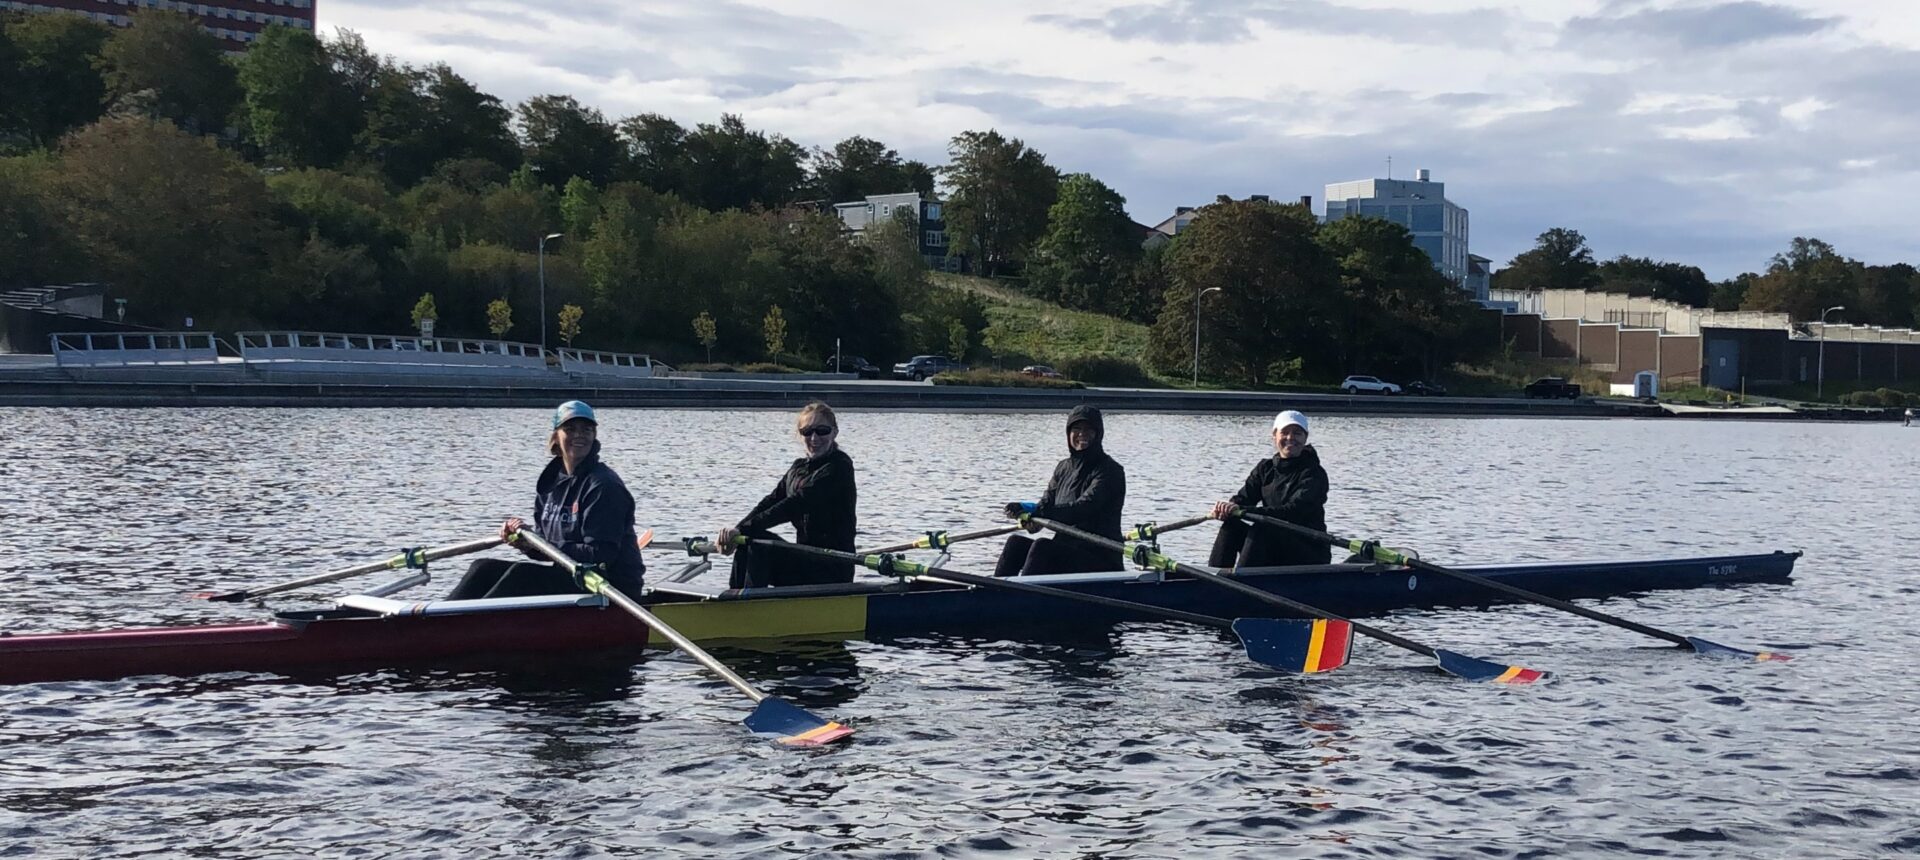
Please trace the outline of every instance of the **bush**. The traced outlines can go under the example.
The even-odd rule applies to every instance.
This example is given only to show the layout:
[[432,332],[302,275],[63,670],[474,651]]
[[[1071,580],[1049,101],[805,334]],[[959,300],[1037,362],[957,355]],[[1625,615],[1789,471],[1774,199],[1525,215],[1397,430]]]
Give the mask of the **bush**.
[[1883,387],[1875,390],[1865,390],[1850,392],[1838,398],[1838,402],[1844,405],[1881,408],[1897,408],[1912,405],[1920,405],[1920,395]]
[[1135,387],[1158,387],[1157,383],[1138,362],[1109,354],[1092,354],[1067,358],[1054,365],[1055,369],[1067,378],[1097,385]]
[[736,373],[763,373],[786,374],[806,372],[799,369],[777,364],[761,362],[738,365],[723,363],[691,363],[679,366],[680,370],[691,372]]
[[1085,387],[1081,382],[1065,379],[1057,379],[1032,376],[1014,371],[992,370],[970,370],[963,372],[945,372],[935,375],[932,379],[933,384],[940,385],[1059,389],[1080,389]]

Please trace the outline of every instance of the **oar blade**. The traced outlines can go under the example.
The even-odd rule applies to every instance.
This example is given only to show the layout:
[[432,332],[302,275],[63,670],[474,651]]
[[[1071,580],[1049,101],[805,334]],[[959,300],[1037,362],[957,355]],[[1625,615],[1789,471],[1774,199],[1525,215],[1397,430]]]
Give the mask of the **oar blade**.
[[1707,656],[1728,657],[1761,662],[1777,661],[1782,662],[1790,660],[1791,656],[1780,652],[1754,651],[1727,646],[1696,637],[1688,636],[1686,641],[1696,653]]
[[1549,673],[1518,666],[1479,659],[1443,649],[1435,649],[1434,655],[1441,669],[1456,676],[1471,681],[1518,685],[1535,683],[1549,678]]
[[820,746],[844,739],[854,734],[852,729],[840,723],[823,719],[799,707],[779,698],[769,696],[760,702],[753,712],[743,722],[755,733],[776,735],[779,743],[792,746]]
[[1238,618],[1232,622],[1232,627],[1252,660],[1288,672],[1309,673],[1330,671],[1346,664],[1350,651],[1352,630],[1350,622],[1321,619]]
[[218,602],[242,602],[249,597],[250,593],[245,591],[222,593],[204,592],[189,593],[189,599],[213,601]]

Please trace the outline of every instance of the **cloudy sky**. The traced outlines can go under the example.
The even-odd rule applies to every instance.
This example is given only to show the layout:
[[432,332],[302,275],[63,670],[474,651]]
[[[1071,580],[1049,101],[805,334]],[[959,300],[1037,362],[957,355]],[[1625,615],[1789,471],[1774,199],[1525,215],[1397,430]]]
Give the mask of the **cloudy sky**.
[[1867,262],[1920,261],[1920,20],[1910,0],[1265,0],[971,0],[962,4],[882,0],[320,0],[320,27],[358,30],[373,49],[411,63],[445,62],[509,103],[546,92],[570,93],[614,118],[654,111],[694,124],[729,113],[813,147],[861,133],[934,165],[944,162],[946,141],[960,131],[992,127],[1027,141],[1063,170],[1091,172],[1126,196],[1135,219],[1149,223],[1223,193],[1322,198],[1325,183],[1381,176],[1428,168],[1472,218],[1471,250],[1503,264],[1548,226],[1581,229],[1601,258],[1627,253],[1698,264],[1716,278],[1760,268],[1795,235],[1814,235]]

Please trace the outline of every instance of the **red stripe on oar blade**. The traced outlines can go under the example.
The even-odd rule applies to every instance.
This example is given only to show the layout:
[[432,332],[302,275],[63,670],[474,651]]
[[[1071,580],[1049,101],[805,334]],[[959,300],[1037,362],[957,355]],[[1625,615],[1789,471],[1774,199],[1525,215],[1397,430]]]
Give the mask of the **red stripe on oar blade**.
[[1532,684],[1545,676],[1544,672],[1513,666],[1496,679],[1494,679],[1496,683],[1511,684]]
[[1786,654],[1774,652],[1758,652],[1755,657],[1756,661],[1763,662],[1773,661],[1776,662],[1786,662],[1793,658]]
[[825,725],[799,734],[780,738],[779,743],[796,746],[816,746],[828,744],[851,735],[854,730],[837,722],[830,722]]
[[1307,667],[1306,671],[1311,672],[1329,671],[1345,665],[1348,660],[1352,634],[1351,623],[1343,620],[1338,621],[1328,620],[1316,622],[1315,636],[1319,641],[1319,659],[1315,665]]

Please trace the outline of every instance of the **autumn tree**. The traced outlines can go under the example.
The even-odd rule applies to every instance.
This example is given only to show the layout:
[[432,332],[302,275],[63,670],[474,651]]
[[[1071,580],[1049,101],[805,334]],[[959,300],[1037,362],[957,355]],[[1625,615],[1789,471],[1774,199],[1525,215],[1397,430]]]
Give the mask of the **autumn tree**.
[[718,340],[718,329],[715,321],[709,312],[703,310],[692,320],[692,326],[697,342],[706,349],[708,363],[712,363],[712,350]]
[[561,307],[557,315],[557,333],[564,344],[570,348],[573,344],[573,340],[581,333],[581,324],[584,314],[584,309],[578,305],[566,304]]
[[486,310],[488,330],[493,334],[496,339],[503,338],[512,325],[511,307],[506,299],[495,299],[488,304]]

